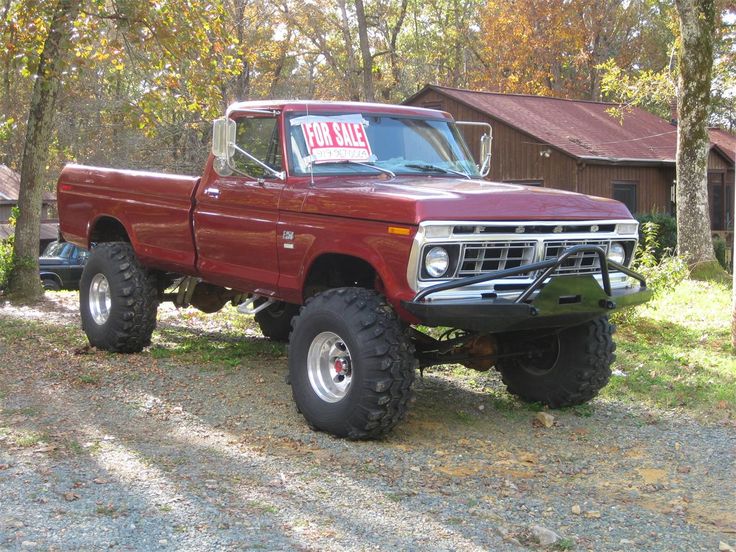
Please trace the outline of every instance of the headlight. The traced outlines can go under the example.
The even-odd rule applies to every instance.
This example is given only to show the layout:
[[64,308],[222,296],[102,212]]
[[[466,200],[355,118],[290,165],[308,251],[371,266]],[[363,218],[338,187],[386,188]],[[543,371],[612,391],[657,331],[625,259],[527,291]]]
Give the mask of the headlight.
[[608,259],[615,262],[624,265],[626,258],[626,252],[625,248],[623,244],[619,242],[615,242],[611,244],[608,253]]
[[447,272],[450,262],[449,254],[445,248],[437,246],[430,249],[425,256],[425,265],[426,271],[431,277],[435,278],[443,276]]

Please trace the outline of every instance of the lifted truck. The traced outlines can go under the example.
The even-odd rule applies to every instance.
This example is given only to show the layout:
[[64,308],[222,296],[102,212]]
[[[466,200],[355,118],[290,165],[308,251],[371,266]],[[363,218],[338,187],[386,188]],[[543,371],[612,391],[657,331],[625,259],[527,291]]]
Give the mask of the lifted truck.
[[150,343],[159,303],[166,300],[212,313],[229,303],[254,316],[266,337],[289,342],[289,380],[296,405],[311,427],[345,438],[374,438],[386,434],[406,415],[416,368],[456,362],[479,370],[498,369],[510,393],[557,408],[591,400],[608,381],[615,347],[607,314],[620,307],[642,303],[650,297],[643,278],[629,269],[637,242],[637,223],[620,202],[555,190],[484,181],[490,162],[490,125],[481,140],[480,167],[473,160],[452,118],[442,111],[375,104],[275,101],[236,103],[215,123],[212,151],[201,178],[68,165],[57,182],[61,233],[65,239],[91,251],[80,285],[81,324],[92,346],[127,354],[140,351]]

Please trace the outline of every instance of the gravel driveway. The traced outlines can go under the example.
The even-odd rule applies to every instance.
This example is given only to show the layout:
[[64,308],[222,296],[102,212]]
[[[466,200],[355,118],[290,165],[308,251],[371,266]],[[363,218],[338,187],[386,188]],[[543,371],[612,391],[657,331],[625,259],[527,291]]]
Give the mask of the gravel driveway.
[[[736,428],[732,422],[704,424],[680,414],[638,408],[597,398],[590,406],[555,413],[552,428],[534,423],[537,412],[505,395],[496,375],[445,370],[428,372],[418,381],[410,418],[382,442],[348,442],[310,431],[291,403],[284,348],[268,344],[256,331],[234,329],[230,318],[207,317],[162,306],[153,349],[138,355],[114,355],[87,349],[79,326],[75,293],[58,293],[33,309],[0,305],[0,549],[247,550],[712,550],[736,547]],[[220,353],[211,356],[201,343]]]

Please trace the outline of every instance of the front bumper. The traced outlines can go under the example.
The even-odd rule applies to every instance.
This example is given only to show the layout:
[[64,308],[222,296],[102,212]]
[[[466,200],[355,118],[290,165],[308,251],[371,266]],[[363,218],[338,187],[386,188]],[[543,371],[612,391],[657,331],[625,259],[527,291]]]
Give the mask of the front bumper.
[[[646,288],[646,283],[642,276],[624,266],[607,259],[602,247],[588,245],[578,245],[565,250],[559,257],[517,268],[493,272],[443,283],[427,288],[416,295],[412,301],[403,301],[402,307],[419,319],[421,324],[432,326],[442,326],[489,333],[544,328],[575,326],[623,307],[644,303],[651,298],[652,292]],[[536,271],[540,273],[524,291],[515,299],[498,298],[494,293],[474,299],[448,299],[433,301],[427,297],[434,293]],[[584,251],[592,251],[599,255],[601,270],[601,285],[593,275],[560,276],[552,277],[553,272],[569,257]],[[619,271],[638,281],[640,286],[611,290],[609,268]]]

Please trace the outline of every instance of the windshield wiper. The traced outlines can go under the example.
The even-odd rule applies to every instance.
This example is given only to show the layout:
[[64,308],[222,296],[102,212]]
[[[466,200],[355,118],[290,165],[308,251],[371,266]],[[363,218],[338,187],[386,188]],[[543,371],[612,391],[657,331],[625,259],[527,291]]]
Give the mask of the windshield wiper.
[[352,160],[342,160],[340,161],[329,161],[321,163],[323,164],[342,164],[342,163],[359,165],[371,168],[395,178],[396,175],[393,171],[376,165],[375,164]]
[[438,172],[446,174],[452,174],[464,177],[471,180],[471,176],[463,172],[441,167],[435,165],[429,164],[406,164],[402,166],[409,168],[421,170],[427,172]]

